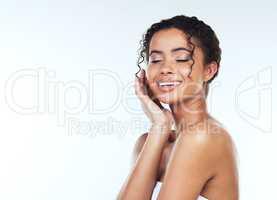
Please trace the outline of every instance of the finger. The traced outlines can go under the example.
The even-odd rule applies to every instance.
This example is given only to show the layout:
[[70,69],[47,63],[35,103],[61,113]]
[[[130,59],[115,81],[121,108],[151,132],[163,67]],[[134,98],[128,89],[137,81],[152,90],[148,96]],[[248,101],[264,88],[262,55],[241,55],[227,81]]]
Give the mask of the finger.
[[143,69],[141,69],[138,77],[136,77],[138,80],[138,88],[142,93],[147,94],[146,91],[144,84],[145,80],[144,75],[145,77],[145,73]]
[[158,98],[155,97],[154,94],[150,88],[148,81],[146,79],[146,86],[147,92],[151,100],[152,100],[160,107],[158,108],[164,109],[164,107],[163,107],[158,99]]
[[145,81],[146,77],[146,73],[144,69],[142,69],[142,77]]
[[141,69],[139,73],[139,79],[140,81],[144,81],[145,77],[145,70],[143,69]]
[[144,69],[142,69],[141,72],[141,76],[140,81],[142,92],[146,95],[148,95],[147,86],[147,82],[146,73]]
[[135,86],[134,84],[135,88],[135,91],[136,95],[141,95],[141,91],[140,86],[141,88],[140,83],[140,81],[138,77],[135,77]]
[[141,98],[142,97],[147,95],[145,91],[143,90],[145,90],[144,87],[143,83],[138,79],[140,78],[135,77],[135,92],[137,96]]
[[142,69],[140,74],[140,78],[139,81],[142,87],[145,87],[145,82],[146,78],[145,75],[145,71],[146,70]]
[[[143,97],[144,99],[142,99],[148,101],[148,100],[152,100],[160,109],[164,109],[164,107],[163,107],[158,99],[154,97],[154,95],[149,86],[148,81],[146,77],[146,73],[144,69],[141,70],[140,78],[138,80],[136,90],[138,91],[138,95],[139,97]],[[146,97],[149,97],[149,99],[148,98],[146,99],[145,98]]]

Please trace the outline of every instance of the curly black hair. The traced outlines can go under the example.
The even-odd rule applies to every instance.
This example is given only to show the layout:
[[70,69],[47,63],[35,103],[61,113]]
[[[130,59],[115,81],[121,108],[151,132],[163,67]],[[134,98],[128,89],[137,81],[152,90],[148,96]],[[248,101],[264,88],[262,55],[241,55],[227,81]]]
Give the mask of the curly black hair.
[[[167,29],[172,28],[176,28],[184,32],[188,37],[186,38],[188,42],[192,47],[191,55],[191,59],[193,60],[190,73],[191,73],[194,62],[192,56],[194,52],[195,46],[191,41],[192,36],[197,42],[197,45],[202,49],[204,56],[204,64],[208,64],[214,61],[220,66],[221,56],[221,49],[219,46],[219,41],[215,33],[210,26],[206,24],[201,20],[194,16],[191,17],[183,15],[178,15],[171,18],[164,19],[159,22],[152,24],[150,28],[149,27],[140,42],[139,55],[137,62],[137,66],[139,67],[139,71],[135,74],[137,75],[141,69],[140,64],[146,60],[148,65],[149,59],[149,47],[151,39],[156,32]],[[215,74],[205,85],[205,96],[207,96],[209,83],[218,75],[218,69]]]

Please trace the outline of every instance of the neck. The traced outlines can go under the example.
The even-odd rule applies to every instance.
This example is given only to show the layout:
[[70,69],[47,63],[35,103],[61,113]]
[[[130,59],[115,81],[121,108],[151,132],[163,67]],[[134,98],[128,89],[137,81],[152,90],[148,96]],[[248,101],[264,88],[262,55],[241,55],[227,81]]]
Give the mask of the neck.
[[208,117],[207,107],[206,103],[205,98],[198,96],[191,99],[189,99],[182,102],[179,102],[175,104],[170,104],[170,108],[174,117],[176,127],[177,131],[177,135],[181,132],[185,131],[186,133],[188,128],[191,128],[197,124],[198,124],[205,121]]

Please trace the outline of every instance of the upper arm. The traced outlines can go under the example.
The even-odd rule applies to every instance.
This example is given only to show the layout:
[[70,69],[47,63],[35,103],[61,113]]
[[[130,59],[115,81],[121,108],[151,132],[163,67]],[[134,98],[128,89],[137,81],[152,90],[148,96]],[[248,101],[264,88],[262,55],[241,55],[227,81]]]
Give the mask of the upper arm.
[[132,155],[132,159],[131,164],[133,165],[137,159],[138,156],[141,151],[144,144],[146,140],[148,133],[143,133],[145,134],[140,135],[136,141],[133,149]]
[[210,134],[200,133],[196,133],[194,134],[181,134],[178,138],[176,142],[175,146],[172,152],[172,156],[169,161],[165,176],[164,182],[160,191],[158,199],[174,199],[178,200],[180,199],[193,200],[197,198],[208,179],[212,178],[215,174],[216,164],[218,160],[221,151],[220,142],[217,145]]

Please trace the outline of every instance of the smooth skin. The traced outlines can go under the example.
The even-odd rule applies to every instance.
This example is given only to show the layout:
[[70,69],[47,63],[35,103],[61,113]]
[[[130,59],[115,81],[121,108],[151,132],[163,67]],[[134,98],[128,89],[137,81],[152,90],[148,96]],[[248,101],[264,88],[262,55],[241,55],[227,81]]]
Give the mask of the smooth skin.
[[[149,132],[141,135],[136,142],[133,153],[133,163],[132,168],[118,195],[117,200],[150,200],[157,180],[163,183],[157,200],[195,200],[200,195],[210,200],[239,200],[239,184],[236,153],[235,145],[230,135],[219,122],[209,115],[204,94],[204,85],[217,73],[218,67],[216,61],[204,65],[204,57],[202,49],[197,45],[197,41],[192,38],[192,42],[196,45],[193,56],[194,64],[191,71],[190,67],[193,61],[189,57],[192,47],[185,38],[186,34],[174,27],[156,32],[150,42],[149,53],[150,53],[147,71],[142,71],[139,78],[135,78],[135,90],[146,116],[150,119],[151,125]],[[172,89],[158,86],[160,81],[178,81],[182,83]],[[160,102],[169,104],[170,110],[163,108]],[[171,130],[173,124],[177,130]]]

